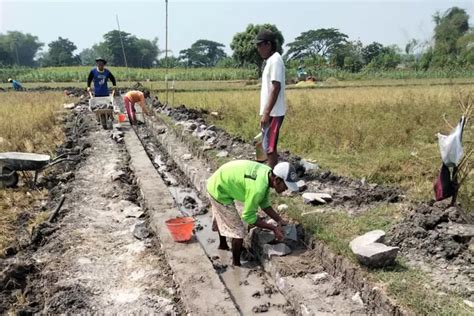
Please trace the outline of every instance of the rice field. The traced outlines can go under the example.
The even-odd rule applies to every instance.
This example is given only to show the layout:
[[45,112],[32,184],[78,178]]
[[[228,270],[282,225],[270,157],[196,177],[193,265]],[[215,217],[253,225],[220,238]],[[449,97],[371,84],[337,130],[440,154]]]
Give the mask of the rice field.
[[[20,93],[10,92],[1,94],[0,103],[0,152],[15,151],[54,154],[55,147],[63,142],[62,121],[59,112],[65,100],[63,94],[58,92],[48,93]],[[20,214],[31,214],[30,221],[34,222],[37,216],[44,217],[44,214],[32,212],[42,200],[47,198],[47,190],[29,190],[26,186],[13,189],[0,189],[0,251],[13,240],[18,223]]]
[[[457,102],[459,95],[473,95],[474,85],[460,86],[426,86],[376,87],[333,89],[287,90],[288,111],[282,129],[280,139],[280,148],[289,150],[293,153],[315,160],[323,167],[342,175],[358,178],[364,178],[372,182],[401,186],[415,200],[424,200],[432,198],[432,185],[441,164],[436,135],[437,132],[448,133],[450,129],[441,116],[445,115],[450,124],[454,126],[462,114]],[[259,91],[216,91],[195,93],[188,92],[174,93],[174,105],[184,104],[191,107],[201,108],[222,113],[222,119],[211,118],[214,124],[227,130],[232,134],[251,140],[258,132],[258,117]],[[461,190],[462,201],[468,202],[473,200],[474,188],[472,175]],[[466,129],[464,139],[465,144],[473,141],[472,129]]]

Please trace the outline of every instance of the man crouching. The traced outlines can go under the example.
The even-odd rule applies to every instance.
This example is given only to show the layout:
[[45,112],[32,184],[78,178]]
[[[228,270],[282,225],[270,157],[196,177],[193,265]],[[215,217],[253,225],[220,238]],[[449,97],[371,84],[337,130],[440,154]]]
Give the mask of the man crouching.
[[[269,167],[257,162],[245,160],[235,160],[222,165],[208,180],[207,189],[213,214],[213,231],[218,231],[220,241],[218,249],[229,249],[226,241],[226,237],[232,238],[232,245],[233,265],[240,266],[240,257],[242,250],[243,240],[246,234],[245,228],[243,221],[248,224],[273,231],[277,240],[284,240],[282,225],[283,219],[275,212],[270,203],[269,196],[269,188],[272,187],[279,194],[288,189],[292,191],[298,191],[297,183],[297,177],[294,167],[287,162],[278,163],[273,170]],[[277,226],[272,225],[257,217],[259,207],[270,217],[277,222]],[[234,201],[244,202],[244,207],[241,217],[234,205]]]

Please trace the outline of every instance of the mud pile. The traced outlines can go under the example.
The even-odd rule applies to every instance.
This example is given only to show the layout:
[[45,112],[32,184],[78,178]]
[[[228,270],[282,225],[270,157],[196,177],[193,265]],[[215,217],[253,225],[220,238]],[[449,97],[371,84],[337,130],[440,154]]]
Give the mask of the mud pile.
[[445,208],[438,206],[430,206],[423,203],[412,207],[410,213],[387,233],[389,245],[400,247],[402,253],[423,270],[432,274],[435,282],[452,290],[459,291],[462,295],[474,299],[474,226],[469,216],[456,207]]

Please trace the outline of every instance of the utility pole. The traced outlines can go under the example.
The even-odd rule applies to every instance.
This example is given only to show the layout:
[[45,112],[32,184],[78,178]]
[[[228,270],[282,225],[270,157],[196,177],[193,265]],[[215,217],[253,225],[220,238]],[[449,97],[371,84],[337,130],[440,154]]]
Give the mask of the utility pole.
[[166,8],[166,17],[165,21],[166,25],[165,28],[166,36],[165,45],[165,53],[166,69],[165,73],[166,91],[166,104],[168,104],[168,69],[169,65],[168,56],[168,0],[165,0]]

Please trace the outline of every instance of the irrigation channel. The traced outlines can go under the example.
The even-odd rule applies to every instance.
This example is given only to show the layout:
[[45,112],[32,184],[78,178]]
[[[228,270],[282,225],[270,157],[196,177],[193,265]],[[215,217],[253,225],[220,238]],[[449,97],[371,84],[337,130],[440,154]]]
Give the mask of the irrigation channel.
[[[80,139],[85,148],[83,158],[67,181],[51,194],[53,202],[59,194],[66,194],[66,201],[55,226],[49,224],[43,227],[40,240],[21,258],[10,259],[28,261],[29,271],[22,290],[23,300],[17,303],[17,311],[53,313],[148,313],[208,315],[251,315],[266,312],[271,315],[372,314],[402,314],[401,310],[388,299],[379,289],[368,283],[356,270],[322,246],[317,250],[307,248],[304,232],[298,231],[299,241],[287,241],[293,252],[285,257],[266,257],[262,249],[270,240],[266,231],[256,231],[250,241],[255,249],[240,268],[232,266],[229,251],[217,250],[218,236],[211,229],[211,216],[205,197],[205,183],[214,166],[181,140],[173,130],[161,120],[158,111],[155,116],[144,118],[144,125],[132,127],[127,122],[111,131],[102,129],[87,110],[86,101],[75,106],[73,120],[80,116],[84,132]],[[179,243],[173,241],[166,227],[165,220],[180,216],[193,216],[196,221],[194,238],[189,242]],[[123,102],[117,97],[116,102]]]

